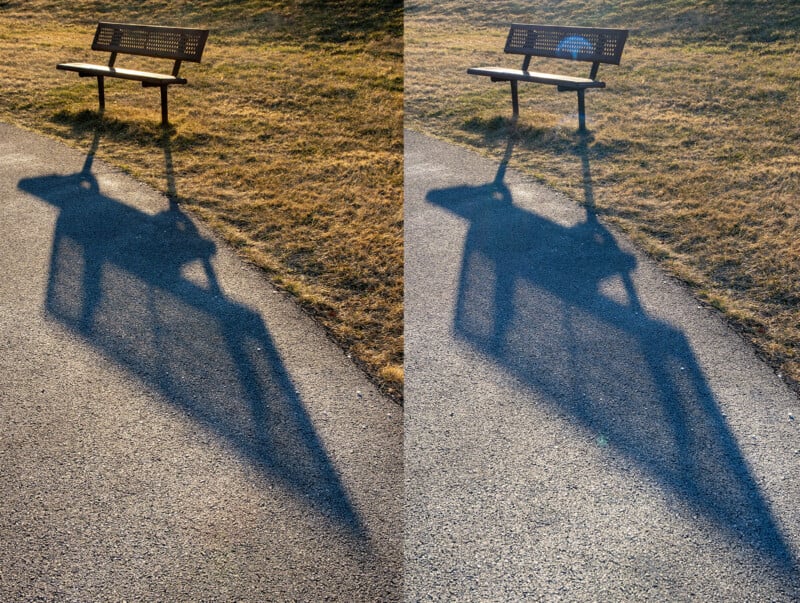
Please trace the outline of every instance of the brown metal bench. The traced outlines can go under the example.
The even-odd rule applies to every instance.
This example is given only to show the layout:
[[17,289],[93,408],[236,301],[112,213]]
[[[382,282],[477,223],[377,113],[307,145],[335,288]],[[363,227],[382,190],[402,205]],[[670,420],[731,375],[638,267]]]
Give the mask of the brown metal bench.
[[[596,78],[600,63],[618,64],[629,31],[617,29],[513,24],[510,29],[505,48],[506,53],[525,55],[521,69],[510,69],[498,67],[483,67],[469,68],[466,72],[473,75],[488,76],[493,82],[510,81],[514,121],[519,117],[518,86],[519,81],[556,85],[559,91],[576,91],[578,96],[579,130],[585,130],[585,90],[589,88],[603,88],[606,84]],[[592,66],[588,78],[537,72],[527,70],[533,56],[591,62]]]
[[[208,30],[112,23],[98,23],[91,50],[106,51],[111,53],[108,65],[100,65],[84,63],[63,63],[56,65],[57,69],[76,72],[82,77],[97,77],[100,111],[105,109],[104,78],[109,77],[140,81],[143,87],[160,87],[161,93],[162,125],[168,125],[168,113],[167,90],[170,85],[186,84],[187,80],[178,75],[182,61],[200,62],[208,34]],[[171,74],[165,74],[119,68],[114,66],[118,53],[175,60]]]

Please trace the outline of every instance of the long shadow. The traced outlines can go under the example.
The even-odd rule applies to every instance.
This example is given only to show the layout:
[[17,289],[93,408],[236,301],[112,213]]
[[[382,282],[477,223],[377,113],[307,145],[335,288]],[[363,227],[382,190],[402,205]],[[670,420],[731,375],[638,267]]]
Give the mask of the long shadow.
[[[357,538],[365,538],[364,528],[300,400],[261,317],[251,309],[227,298],[221,289],[211,261],[216,251],[214,242],[203,237],[178,206],[168,133],[159,142],[164,152],[170,203],[167,210],[151,215],[104,194],[91,170],[100,137],[97,132],[81,172],[68,175],[53,174],[19,181],[19,188],[60,209],[54,233],[45,311],[153,388],[254,466]],[[109,400],[110,407],[125,401]]]
[[480,186],[462,186],[429,192],[427,199],[468,221],[454,321],[454,333],[540,394],[581,429],[593,434],[601,445],[610,445],[648,472],[664,489],[715,522],[719,529],[753,547],[781,569],[797,574],[797,563],[750,471],[683,332],[651,316],[642,308],[631,276],[637,265],[635,257],[622,249],[596,216],[587,142],[585,138],[577,145],[584,176],[585,216],[580,222],[564,226],[517,205],[503,179],[515,144],[511,139],[494,181]]

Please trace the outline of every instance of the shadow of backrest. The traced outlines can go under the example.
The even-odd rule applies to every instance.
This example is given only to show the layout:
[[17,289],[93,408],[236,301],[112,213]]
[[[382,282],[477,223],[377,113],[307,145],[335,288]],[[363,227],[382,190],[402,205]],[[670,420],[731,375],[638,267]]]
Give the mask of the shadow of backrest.
[[[53,175],[20,181],[19,188],[59,208],[54,234],[46,303],[47,313],[77,333],[113,361],[122,366],[216,436],[228,448],[322,513],[361,538],[362,525],[307,415],[261,317],[252,310],[227,298],[220,289],[211,262],[216,245],[200,234],[193,223],[174,204],[153,216],[103,194],[89,169],[73,175]],[[110,407],[124,401],[109,400]]]
[[576,428],[613,447],[646,471],[666,490],[714,521],[720,530],[742,540],[785,569],[797,565],[729,429],[685,335],[670,324],[650,317],[641,307],[631,276],[637,265],[635,256],[621,249],[615,239],[588,208],[584,218],[561,224],[515,204],[511,190],[502,182],[508,153],[495,181],[481,186],[461,186],[429,192],[426,200],[464,219],[468,225],[461,267],[453,326],[455,335],[481,352],[485,357],[513,375],[574,422]]

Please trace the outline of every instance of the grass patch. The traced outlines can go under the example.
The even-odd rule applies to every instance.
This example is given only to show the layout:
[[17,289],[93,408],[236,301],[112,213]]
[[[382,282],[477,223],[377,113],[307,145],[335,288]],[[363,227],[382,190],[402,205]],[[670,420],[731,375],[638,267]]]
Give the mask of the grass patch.
[[[97,0],[15,0],[0,2],[0,51],[3,55],[0,119],[63,139],[76,148],[88,151],[96,133],[100,134],[97,156],[171,195],[225,237],[245,257],[265,270],[327,328],[330,335],[360,362],[385,391],[399,400],[402,395],[402,256],[402,3],[396,0],[203,0],[192,2]],[[59,61],[107,62],[108,55],[89,50],[96,23],[101,20],[209,28],[211,32],[202,64],[185,63],[180,71],[190,83],[170,90],[170,131],[161,132],[158,90],[144,89],[134,82],[106,80],[106,114],[98,115],[95,80],[54,70]],[[172,64],[120,55],[116,65],[169,70]]]
[[[585,151],[591,173],[592,200],[598,211],[624,229],[671,272],[691,285],[699,297],[722,312],[796,388],[800,382],[800,160],[800,124],[792,117],[800,100],[800,13],[793,2],[722,0],[629,0],[622,2],[579,2],[575,0],[544,0],[536,3],[502,0],[488,4],[469,0],[410,0],[406,2],[405,87],[405,120],[414,128],[501,157],[509,134],[510,96],[507,84],[491,84],[488,79],[466,76],[466,67],[493,64],[517,67],[521,59],[502,53],[508,25],[513,22],[548,23],[629,28],[631,32],[620,67],[601,65],[600,77],[609,83],[607,90],[587,92],[587,118],[592,137]],[[553,87],[521,84],[520,91],[521,112],[513,163],[582,203],[585,195],[582,158],[576,151],[578,143],[575,94],[558,94]],[[533,61],[531,69],[566,71],[569,65]],[[580,66],[577,73],[585,76],[589,67]]]

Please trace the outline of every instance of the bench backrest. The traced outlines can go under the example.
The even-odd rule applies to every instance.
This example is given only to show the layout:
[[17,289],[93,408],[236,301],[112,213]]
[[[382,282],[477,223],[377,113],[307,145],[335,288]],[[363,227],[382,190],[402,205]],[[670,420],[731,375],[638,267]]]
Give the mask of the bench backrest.
[[628,34],[628,30],[599,28],[513,24],[510,29],[505,48],[505,53],[521,54],[531,56],[560,58],[597,63],[619,64],[623,48]]
[[96,50],[161,58],[183,61],[200,62],[208,34],[208,30],[100,22],[98,25],[91,49]]

